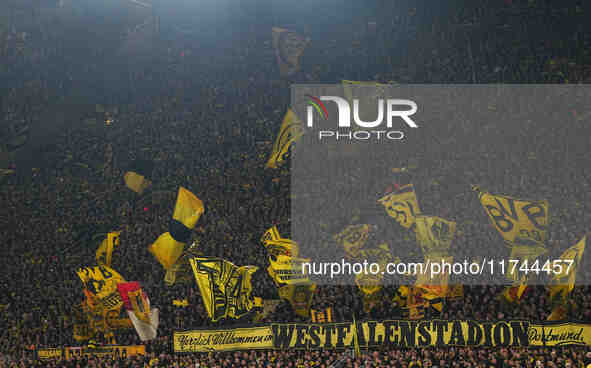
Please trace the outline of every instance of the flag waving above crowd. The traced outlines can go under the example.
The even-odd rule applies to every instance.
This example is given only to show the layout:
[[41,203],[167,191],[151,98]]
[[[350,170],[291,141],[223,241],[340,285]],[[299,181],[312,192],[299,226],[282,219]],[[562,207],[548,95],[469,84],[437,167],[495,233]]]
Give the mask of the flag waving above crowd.
[[293,31],[287,29],[276,27],[272,27],[272,40],[280,73],[282,77],[287,77],[292,75],[300,70],[300,59],[311,39],[304,37]]
[[190,240],[192,231],[204,211],[203,202],[192,193],[181,186],[179,189],[176,203],[172,219],[169,226],[169,231],[162,234],[158,238],[148,249],[162,265],[166,270],[170,269],[181,256],[185,246]]
[[292,150],[299,138],[304,134],[303,125],[301,121],[293,111],[292,109],[288,109],[281,125],[279,133],[274,143],[271,155],[267,162],[266,167],[275,169],[285,164],[289,158]]

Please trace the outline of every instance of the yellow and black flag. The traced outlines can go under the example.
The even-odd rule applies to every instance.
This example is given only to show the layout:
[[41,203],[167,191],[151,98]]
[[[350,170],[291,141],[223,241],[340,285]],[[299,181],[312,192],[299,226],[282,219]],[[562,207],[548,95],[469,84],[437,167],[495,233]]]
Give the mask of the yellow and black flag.
[[154,165],[152,161],[139,159],[134,161],[133,161],[128,170],[124,175],[124,181],[127,187],[137,193],[141,195],[145,190],[151,186],[151,178]]
[[311,304],[317,287],[315,283],[305,283],[301,284],[290,284],[282,287],[278,290],[280,298],[289,301],[296,314],[303,317],[309,317]]
[[230,318],[239,319],[255,307],[255,301],[252,295],[252,286],[251,282],[252,276],[259,268],[255,266],[236,266],[230,262],[217,258],[200,258],[194,257],[189,260],[206,309],[211,320],[215,322],[223,318]]
[[267,230],[262,237],[261,241],[267,250],[267,251],[270,256],[277,257],[281,255],[293,257],[297,257],[299,253],[299,248],[298,244],[290,239],[281,237],[277,228],[277,226],[273,226],[273,227]]
[[416,235],[417,241],[422,250],[425,257],[433,258],[442,257],[447,257],[451,248],[451,244],[456,232],[456,223],[436,216],[421,216],[416,216]]
[[566,305],[567,296],[574,288],[576,279],[576,275],[584,253],[586,244],[586,235],[579,242],[565,251],[559,258],[561,262],[560,266],[554,268],[557,264],[553,265],[553,268],[561,272],[553,274],[553,284],[549,286],[550,300],[555,304]]
[[350,258],[355,258],[359,257],[361,250],[367,241],[371,230],[371,226],[367,224],[348,225],[344,230],[337,234],[332,237],[336,243],[342,245],[345,251],[346,256]]
[[204,206],[202,201],[187,189],[180,187],[178,193],[177,199],[172,219],[169,227],[169,231],[160,235],[156,241],[149,247],[149,250],[163,266],[166,270],[170,269],[181,256],[185,246],[190,240],[192,231],[200,217],[204,212]]
[[271,277],[278,286],[286,284],[309,282],[309,275],[303,273],[303,263],[310,263],[310,259],[297,258],[283,255],[278,255],[274,260],[271,256],[269,260],[270,264],[268,272]]
[[84,285],[87,296],[93,302],[89,304],[93,305],[100,310],[115,310],[122,308],[123,302],[118,292],[117,285],[119,283],[125,282],[125,279],[115,270],[107,266],[91,266],[78,269],[76,272]]
[[[355,282],[363,294],[365,299],[367,299],[367,304],[375,299],[376,295],[382,288],[382,282],[384,275],[381,271],[376,274],[368,273],[370,274],[361,273],[356,275]],[[381,270],[385,270],[387,265],[391,260],[392,258],[390,250],[387,244],[383,243],[375,248],[369,249],[360,249],[358,261],[366,261],[369,263],[374,263],[379,264]]]
[[115,247],[119,245],[119,238],[121,231],[111,232],[107,233],[107,237],[102,241],[99,247],[96,252],[96,260],[98,265],[111,266],[112,257],[112,253]]
[[389,216],[396,220],[400,225],[408,229],[409,229],[414,225],[416,217],[421,214],[413,184],[408,184],[400,187],[395,191],[384,196],[379,201],[385,208]]
[[286,77],[292,75],[300,70],[300,59],[311,39],[306,38],[293,31],[287,29],[276,27],[272,27],[272,41],[276,56],[281,76]]
[[493,226],[499,233],[507,243],[511,245],[515,244],[524,246],[541,244],[545,243],[548,226],[549,208],[547,200],[526,200],[513,198],[508,196],[496,195],[484,192],[479,192],[479,199]]
[[332,319],[333,312],[332,307],[327,307],[329,308],[321,309],[311,309],[310,314],[312,323],[329,323],[333,322],[333,317]]
[[283,165],[287,161],[296,141],[304,134],[303,123],[291,109],[288,109],[281,126],[280,131],[275,141],[271,155],[267,161],[266,168],[271,168],[275,169]]

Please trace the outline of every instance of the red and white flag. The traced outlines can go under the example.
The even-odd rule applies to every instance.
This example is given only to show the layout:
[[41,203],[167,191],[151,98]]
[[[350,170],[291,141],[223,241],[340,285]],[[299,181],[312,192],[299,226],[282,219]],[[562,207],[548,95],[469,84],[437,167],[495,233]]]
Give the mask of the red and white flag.
[[156,308],[151,308],[149,299],[145,292],[141,289],[139,282],[128,282],[124,283],[119,283],[117,287],[122,299],[128,315],[138,334],[142,342],[154,339],[157,337],[157,330],[159,323],[159,310]]

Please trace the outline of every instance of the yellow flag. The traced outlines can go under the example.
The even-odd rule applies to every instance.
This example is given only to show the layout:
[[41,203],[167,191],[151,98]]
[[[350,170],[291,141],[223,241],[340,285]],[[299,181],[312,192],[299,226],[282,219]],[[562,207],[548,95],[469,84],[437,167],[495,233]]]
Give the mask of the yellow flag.
[[433,216],[421,216],[416,216],[416,235],[417,241],[422,249],[424,255],[430,257],[436,258],[442,256],[447,256],[451,247],[451,243],[455,234],[456,228],[456,223],[448,220]]
[[172,220],[169,227],[169,231],[160,235],[156,241],[148,249],[162,265],[167,271],[172,267],[182,254],[186,243],[190,240],[191,232],[204,210],[203,202],[192,193],[181,186],[179,190]]
[[334,235],[333,238],[337,244],[341,244],[345,250],[345,254],[350,257],[355,258],[359,257],[361,248],[364,246],[368,239],[370,231],[370,225],[366,224],[359,224],[357,225],[349,225],[342,231],[338,234]]
[[[547,252],[547,250],[543,244],[539,243],[533,243],[529,245],[510,244],[511,248],[510,260],[519,260],[519,264],[526,264],[532,265],[538,258],[540,256]],[[527,284],[529,278],[527,274],[521,273],[517,267],[511,266],[504,275],[515,284]],[[543,265],[539,265],[540,269]]]
[[393,218],[402,226],[408,229],[412,227],[415,222],[416,216],[421,214],[413,184],[408,184],[403,186],[402,186],[397,190],[382,197],[379,201],[385,208],[389,216]]
[[269,241],[278,241],[282,239],[278,230],[277,226],[273,226],[266,231],[261,238],[261,243],[265,244]]
[[303,124],[294,112],[290,109],[288,109],[281,126],[280,131],[275,141],[271,155],[266,165],[266,168],[271,168],[275,169],[282,165],[286,162],[295,143],[304,133]]
[[558,259],[561,260],[560,267],[556,267],[557,272],[553,274],[553,285],[550,286],[550,300],[557,302],[566,301],[566,297],[573,289],[575,285],[577,270],[583,256],[586,244],[586,235],[580,241],[566,250]]
[[115,270],[107,266],[96,266],[92,267],[85,267],[76,271],[79,277],[85,286],[85,289],[89,291],[99,302],[102,307],[107,310],[120,309],[123,304],[122,300],[117,289],[117,284],[120,283],[125,282],[125,279]]
[[304,284],[289,284],[278,289],[279,295],[282,299],[289,301],[296,314],[303,317],[309,317],[310,308],[316,289],[316,284],[312,283],[306,283]]
[[252,286],[251,282],[252,276],[258,269],[258,267],[252,266],[236,266],[230,262],[217,258],[202,258],[194,257],[189,260],[206,309],[210,318],[214,322],[227,317],[236,319],[240,318],[249,312],[254,306],[254,300],[252,295]]
[[548,202],[545,200],[528,200],[516,199],[511,197],[486,193],[479,193],[479,199],[493,226],[501,235],[506,242],[511,244],[528,245],[542,244],[545,243],[548,224]]
[[124,181],[127,187],[140,195],[151,185],[151,181],[139,174],[131,171],[124,174]]
[[310,262],[310,259],[297,258],[283,255],[279,255],[276,259],[270,258],[269,260],[270,264],[268,271],[271,276],[277,285],[300,283],[309,282],[309,275],[303,273],[303,269],[302,264]]
[[297,33],[283,28],[273,27],[272,30],[272,40],[278,63],[281,76],[285,77],[296,73],[300,68],[300,58],[310,41],[310,38],[305,38]]
[[119,236],[121,232],[109,232],[106,237],[100,245],[96,253],[96,260],[99,265],[111,266],[112,254],[114,248],[119,245]]
[[464,298],[464,289],[463,285],[459,284],[455,284],[457,285],[452,285],[448,286],[448,293],[447,298],[450,299],[460,299]]
[[[363,249],[359,251],[359,257],[357,258],[360,262],[367,260],[368,263],[375,263],[379,264],[381,270],[385,270],[387,265],[391,260],[392,258],[390,250],[387,244],[383,243],[375,248],[369,249]],[[356,283],[365,296],[370,296],[381,290],[383,275],[381,271],[376,275],[369,273],[368,274],[362,273],[356,275],[355,280]]]
[[297,257],[299,253],[299,248],[298,244],[290,239],[281,237],[278,230],[276,226],[274,226],[267,230],[262,237],[261,241],[267,250],[269,255],[275,257],[282,255],[294,257]]
[[[415,287],[421,291],[423,298],[427,299],[444,298],[448,296],[449,287],[448,282],[449,284],[450,273],[442,272],[432,277],[429,273],[418,273]],[[437,257],[439,258],[425,256],[424,264],[437,263],[444,263],[453,264],[453,256]]]

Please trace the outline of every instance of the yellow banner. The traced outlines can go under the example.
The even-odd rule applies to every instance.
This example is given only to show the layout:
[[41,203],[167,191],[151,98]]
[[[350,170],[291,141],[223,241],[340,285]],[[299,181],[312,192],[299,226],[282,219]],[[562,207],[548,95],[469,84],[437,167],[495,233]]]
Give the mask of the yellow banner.
[[278,135],[273,146],[272,152],[266,165],[266,168],[273,168],[275,169],[282,165],[287,161],[295,143],[304,133],[303,124],[294,112],[289,108],[284,118]]
[[109,356],[113,358],[122,357],[126,357],[138,355],[146,355],[145,349],[145,345],[140,345],[124,346],[115,345],[111,346],[105,346],[93,348],[83,347],[69,347],[65,348],[65,353],[66,361],[74,357],[90,357],[94,356],[101,357]]
[[401,187],[396,191],[388,194],[378,200],[385,208],[389,216],[398,222],[402,226],[408,229],[412,227],[415,222],[416,216],[421,214],[413,184],[409,184]]
[[580,345],[591,346],[591,325],[574,323],[535,325],[525,321],[507,321],[485,322],[466,320],[394,320],[390,321],[375,321],[335,323],[308,323],[274,324],[252,328],[174,332],[174,352],[195,352],[263,349],[287,350],[298,349],[307,350],[317,349],[328,350],[349,348],[355,345],[355,339],[360,348],[396,347],[401,348],[434,346],[438,347],[455,346],[510,347]]
[[270,326],[265,327],[245,328],[217,330],[211,330],[179,332],[174,332],[173,338],[174,350],[177,353],[190,352],[202,352],[243,350],[273,349],[273,335]]
[[591,325],[571,323],[562,323],[564,324],[541,325],[531,325],[529,331],[529,344],[533,346],[550,346],[573,345],[582,345],[591,346]]
[[539,200],[535,201],[516,199],[511,197],[486,193],[480,193],[479,198],[484,209],[489,217],[492,225],[501,235],[505,241],[512,244],[529,245],[534,245],[545,242],[548,224],[548,202],[545,200]]
[[47,359],[61,359],[63,353],[62,349],[54,348],[49,348],[45,349],[41,349],[37,350],[37,358],[42,360]]
[[[497,322],[453,321],[438,320],[426,321],[404,320],[394,320],[379,322],[357,322],[357,339],[360,347],[384,347],[393,346],[402,348],[413,347],[442,346],[528,346],[528,323],[519,321]],[[273,342],[276,349],[343,349],[353,345],[353,328],[352,323],[337,323],[333,324],[272,324],[274,338]]]

